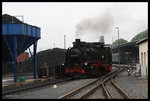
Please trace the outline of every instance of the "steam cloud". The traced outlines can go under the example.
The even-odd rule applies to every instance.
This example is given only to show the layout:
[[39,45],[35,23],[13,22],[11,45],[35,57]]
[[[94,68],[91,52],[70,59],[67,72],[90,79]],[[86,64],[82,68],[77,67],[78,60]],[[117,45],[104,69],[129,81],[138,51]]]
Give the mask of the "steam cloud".
[[101,33],[102,35],[108,33],[112,30],[112,25],[113,27],[114,21],[113,16],[107,12],[106,12],[102,15],[100,15],[94,18],[91,18],[85,19],[76,25],[76,38],[79,38],[85,34],[88,35],[89,31],[91,33],[92,31],[93,35],[95,33]]

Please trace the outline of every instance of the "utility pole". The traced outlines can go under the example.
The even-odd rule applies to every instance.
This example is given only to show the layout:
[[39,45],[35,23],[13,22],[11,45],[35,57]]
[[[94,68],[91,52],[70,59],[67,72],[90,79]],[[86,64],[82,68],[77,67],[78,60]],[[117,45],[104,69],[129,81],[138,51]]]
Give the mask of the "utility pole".
[[118,52],[119,56],[118,60],[118,64],[120,64],[120,56],[119,43],[119,27],[116,27],[117,30],[118,28]]
[[66,35],[64,35],[64,49],[66,49]]
[[100,43],[100,37],[97,37],[99,40]]
[[54,46],[55,49],[55,43],[53,44]]

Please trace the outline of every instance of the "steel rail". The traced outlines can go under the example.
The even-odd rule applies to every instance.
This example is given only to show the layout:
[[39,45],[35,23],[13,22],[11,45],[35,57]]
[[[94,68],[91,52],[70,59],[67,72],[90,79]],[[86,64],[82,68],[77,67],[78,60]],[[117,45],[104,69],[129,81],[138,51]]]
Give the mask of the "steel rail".
[[120,70],[119,68],[119,71],[116,71],[115,74],[111,75],[107,78],[103,80],[102,85],[102,87],[106,96],[106,98],[111,99],[112,99],[111,95],[104,85],[105,85],[106,82],[110,79],[115,76],[120,72],[123,70],[124,70],[124,68]]
[[[131,97],[130,96],[126,94],[126,92],[121,89],[115,82],[114,80],[115,74],[111,79],[111,81],[115,88],[127,99],[131,99]],[[124,70],[123,68],[122,70],[117,73],[117,74]]]
[[[72,97],[74,95],[78,94],[82,90],[85,88],[99,81],[100,80],[107,77],[108,78],[110,75],[114,74],[114,72],[118,71],[118,69],[115,70],[103,76],[98,78],[99,78],[93,81],[92,81],[90,83],[88,83],[60,97],[59,97],[59,99],[66,99]],[[76,99],[81,99],[89,95],[90,93],[94,92],[95,90],[100,87],[102,82],[100,83],[101,84],[93,88],[92,88],[92,90],[89,90],[87,92],[79,97],[79,98]],[[108,77],[107,76],[108,76]]]
[[114,81],[112,78],[112,83],[115,87],[115,89],[116,87],[118,91],[123,95],[125,95],[123,96],[127,99],[131,99],[131,97],[130,96],[126,94],[126,92],[121,89]]
[[[91,82],[84,85],[66,94],[58,98],[61,99],[66,99],[74,95],[75,94],[76,94],[82,90],[83,89],[89,86],[94,83],[95,83],[101,79],[112,74],[118,70],[119,69],[115,70],[101,77],[100,77],[97,79],[93,81],[91,81]],[[88,90],[88,92],[89,92],[89,91]],[[80,98],[80,97],[79,96],[79,98]]]
[[[114,77],[125,69],[126,68],[122,68],[121,70],[117,72],[111,77],[111,81],[112,83],[115,87],[126,99],[130,99],[131,97],[126,94],[114,81]],[[105,90],[105,94],[107,94],[107,98],[109,95],[109,94],[108,90]],[[106,92],[107,92],[108,93],[106,93]]]
[[[112,82],[115,87],[116,89],[117,87],[117,91],[118,89],[120,93],[125,96],[126,99],[130,99],[130,96],[129,96],[119,87],[117,85],[114,81],[115,76],[124,70],[126,68],[120,68],[122,69],[118,69],[100,78],[104,79],[99,83],[101,84],[96,85],[96,86],[89,90],[85,93],[83,94],[78,98],[76,99],[82,99],[86,98],[93,93],[100,87],[102,87],[102,88],[107,99],[112,99],[111,95],[107,89],[106,90],[105,84],[110,78]],[[81,87],[74,90],[62,97],[60,98],[65,99],[77,93],[82,89],[87,87],[89,85],[87,84],[85,85],[84,85]],[[88,84],[92,84],[96,82],[91,82]],[[96,80],[94,81],[99,81],[97,80]]]
[[85,98],[95,91],[97,90],[95,89],[97,89],[101,86],[101,82],[99,85],[95,87],[91,90],[89,90],[84,94],[83,94],[77,99],[81,99]]
[[113,77],[123,70],[125,69],[121,69],[121,71],[119,68],[119,71],[117,70],[112,73],[116,72],[114,73],[116,74],[110,75],[106,78],[98,85],[84,94],[83,94],[78,98],[81,99],[86,98],[90,95],[92,94],[90,93],[94,93],[99,87],[102,87],[103,90],[107,99],[111,99],[112,98],[110,94],[107,89],[106,89],[104,85],[105,83],[106,82]]
[[70,97],[83,89],[89,86],[94,83],[95,83],[103,77],[101,77],[97,79],[86,84],[68,93],[58,98],[61,99],[65,99]]
[[102,84],[102,87],[106,96],[106,98],[111,99],[111,96],[105,86]]
[[[101,83],[93,88],[93,89],[87,91],[89,92],[85,92],[87,93],[81,95],[79,98],[80,99],[86,98],[87,97],[92,93],[94,93],[99,87],[103,87],[102,88],[104,91],[106,98],[111,99],[111,97],[109,93],[105,87],[104,84],[104,82],[108,81],[111,77],[111,76],[112,72],[108,77],[104,79]],[[112,73],[119,71],[118,70],[118,68],[117,70]]]

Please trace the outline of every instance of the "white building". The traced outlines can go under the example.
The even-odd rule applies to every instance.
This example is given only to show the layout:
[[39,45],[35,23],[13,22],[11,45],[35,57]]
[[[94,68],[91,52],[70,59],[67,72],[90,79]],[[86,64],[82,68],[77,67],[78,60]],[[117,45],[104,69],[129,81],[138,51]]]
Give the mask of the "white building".
[[138,42],[136,43],[139,44],[139,62],[141,70],[141,77],[148,77],[148,38],[148,37],[141,40]]

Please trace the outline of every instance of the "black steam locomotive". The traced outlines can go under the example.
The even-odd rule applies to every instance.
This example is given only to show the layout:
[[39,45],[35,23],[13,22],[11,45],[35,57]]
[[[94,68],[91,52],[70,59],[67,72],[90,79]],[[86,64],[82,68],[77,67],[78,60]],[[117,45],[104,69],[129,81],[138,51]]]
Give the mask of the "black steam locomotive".
[[73,46],[72,48],[68,48],[65,55],[65,60],[62,64],[62,68],[66,69],[65,70],[65,74],[70,77],[78,78],[79,77],[85,77],[97,75],[106,73],[112,70],[112,57],[110,48],[104,45],[104,43],[98,42],[81,42],[80,39],[76,39],[76,42],[73,42]]

